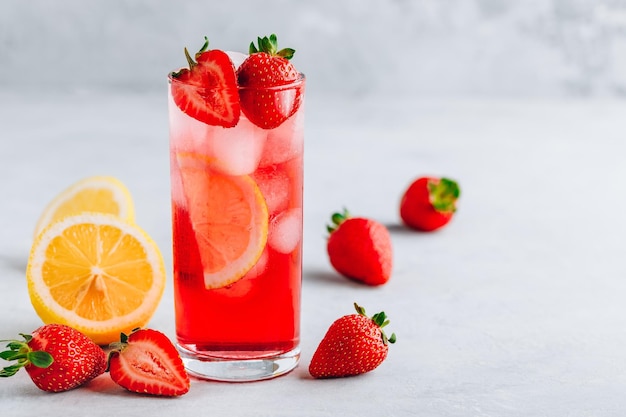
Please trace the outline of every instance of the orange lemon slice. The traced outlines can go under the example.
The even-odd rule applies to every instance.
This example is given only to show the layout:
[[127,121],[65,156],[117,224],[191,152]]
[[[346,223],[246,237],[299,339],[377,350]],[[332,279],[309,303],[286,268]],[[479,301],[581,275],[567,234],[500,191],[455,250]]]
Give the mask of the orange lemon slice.
[[49,224],[67,216],[87,212],[109,213],[128,221],[134,221],[134,206],[130,192],[122,182],[112,176],[91,176],[83,179],[71,185],[60,193],[46,206],[37,223],[35,230],[35,237]]
[[248,175],[233,176],[221,174],[211,169],[212,159],[193,153],[178,153],[177,158],[185,200],[199,250],[204,274],[205,287],[209,289],[224,287],[242,278],[258,261],[266,245],[268,232],[268,209],[264,198],[255,181]]
[[66,217],[53,223],[39,234],[31,249],[27,270],[27,281],[30,298],[36,312],[45,323],[60,323],[73,327],[87,335],[98,344],[107,344],[119,339],[120,332],[128,333],[135,328],[144,326],[153,315],[163,294],[166,278],[163,260],[160,251],[153,241],[143,230],[112,215],[100,213],[85,213]]

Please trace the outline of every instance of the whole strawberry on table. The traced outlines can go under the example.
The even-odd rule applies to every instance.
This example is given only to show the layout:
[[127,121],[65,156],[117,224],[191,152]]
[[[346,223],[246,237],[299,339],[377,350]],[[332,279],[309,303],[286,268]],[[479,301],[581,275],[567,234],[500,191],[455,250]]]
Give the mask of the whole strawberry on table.
[[400,204],[400,215],[403,222],[411,228],[422,231],[429,232],[434,231],[443,227],[450,222],[456,211],[456,205],[460,195],[460,188],[457,182],[451,179],[443,177],[442,178],[432,177],[422,177],[413,181],[403,194]]
[[390,279],[392,271],[393,255],[391,237],[386,227],[375,220],[363,217],[352,217],[346,209],[342,212],[334,213],[331,218],[333,224],[328,226],[329,237],[327,243],[327,251],[331,265],[341,274],[356,281],[373,286],[385,284]]
[[82,333],[68,326],[57,324],[49,324],[41,327],[30,334],[21,334],[24,340],[9,340],[7,346],[8,350],[0,352],[0,358],[9,361],[18,361],[13,365],[8,366],[0,370],[0,377],[11,377],[23,367],[36,386],[42,390],[50,392],[62,392],[78,387],[90,381],[105,372],[107,363],[105,351]]
[[396,342],[395,332],[388,339],[382,328],[389,324],[389,320],[384,312],[376,313],[371,318],[367,316],[364,308],[355,303],[356,314],[345,315],[333,322],[315,352],[309,366],[309,372],[315,379],[344,377],[364,374],[377,368],[387,357],[389,345]]

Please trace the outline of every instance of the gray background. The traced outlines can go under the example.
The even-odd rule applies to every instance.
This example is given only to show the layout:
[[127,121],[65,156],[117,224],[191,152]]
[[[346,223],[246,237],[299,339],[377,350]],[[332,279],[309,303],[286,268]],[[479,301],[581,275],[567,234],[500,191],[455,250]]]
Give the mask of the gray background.
[[[104,375],[84,389],[57,395],[40,394],[23,371],[12,378],[0,378],[0,402],[4,415],[124,416],[335,417],[371,416],[478,417],[623,417],[626,409],[625,312],[626,185],[626,99],[626,4],[622,1],[594,0],[263,1],[155,1],[1,0],[0,5],[0,281],[5,296],[0,304],[0,340],[31,330],[42,324],[30,303],[24,280],[33,229],[45,205],[65,187],[88,175],[114,175],[133,193],[137,222],[160,246],[169,277],[164,297],[149,325],[174,338],[166,87],[165,74],[184,63],[182,47],[198,48],[207,34],[216,48],[242,50],[257,36],[276,32],[282,44],[298,49],[294,63],[307,74],[302,332],[302,362],[292,374],[267,382],[237,385],[193,381],[189,394],[178,400],[162,400],[125,393]],[[355,300],[373,313],[384,309],[398,338],[383,366],[362,377],[314,382],[306,368],[329,323],[350,311]],[[375,289],[344,280],[333,271],[326,256],[325,229],[330,214],[344,206],[354,214],[377,219],[389,228],[394,247],[394,274],[388,284]],[[457,215],[446,229],[430,235],[409,232],[398,222],[398,201],[409,181],[422,174],[443,175],[460,180],[462,194]]]
[[283,46],[291,46],[298,49],[294,63],[309,76],[309,93],[334,92],[342,94],[416,94],[420,96],[623,96],[626,92],[626,2],[622,0],[319,0],[312,2],[285,0],[210,1],[120,0],[94,1],[70,0],[3,0],[0,16],[0,88],[10,89],[19,88],[81,90],[93,88],[147,90],[163,89],[164,75],[175,66],[184,64],[182,47],[198,48],[205,34],[211,39],[214,48],[244,51],[256,36],[277,33]]

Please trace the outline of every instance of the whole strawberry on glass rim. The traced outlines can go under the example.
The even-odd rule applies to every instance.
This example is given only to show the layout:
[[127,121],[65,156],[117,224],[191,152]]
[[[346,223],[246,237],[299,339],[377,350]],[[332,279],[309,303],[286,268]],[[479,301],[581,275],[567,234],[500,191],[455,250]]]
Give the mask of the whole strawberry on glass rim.
[[343,316],[332,323],[316,350],[309,365],[309,373],[315,378],[334,378],[351,376],[363,374],[374,370],[386,359],[390,343],[395,343],[396,339],[395,332],[388,338],[382,328],[389,324],[389,320],[384,312],[374,314],[371,318],[367,316],[364,308],[354,303],[357,313]]
[[451,179],[443,177],[441,178],[428,176],[426,177],[421,177],[413,181],[403,194],[400,204],[400,215],[403,222],[410,227],[417,230],[428,232],[434,231],[441,228],[450,222],[456,211],[456,205],[460,195],[460,188],[457,182]]
[[11,377],[23,367],[37,387],[44,391],[51,392],[60,392],[69,390],[82,385],[105,372],[106,368],[106,353],[90,339],[82,333],[68,326],[57,324],[48,324],[39,328],[30,334],[21,334],[23,341],[15,340],[8,341],[7,350],[0,352],[0,358],[9,361],[18,361],[13,365],[7,366],[0,370],[0,377]]
[[297,112],[303,100],[304,86],[302,82],[304,75],[300,73],[290,61],[295,54],[295,50],[291,48],[278,49],[277,36],[273,34],[268,37],[258,38],[256,46],[253,41],[249,48],[249,57],[237,68],[237,80],[242,111],[248,119],[256,125],[264,129],[272,129],[277,127]]
[[329,233],[327,244],[327,252],[331,265],[341,274],[353,280],[369,285],[375,286],[385,284],[391,278],[393,258],[391,238],[386,227],[373,219],[362,217],[352,217],[345,208],[342,212],[337,212],[332,215],[332,225],[326,226]]

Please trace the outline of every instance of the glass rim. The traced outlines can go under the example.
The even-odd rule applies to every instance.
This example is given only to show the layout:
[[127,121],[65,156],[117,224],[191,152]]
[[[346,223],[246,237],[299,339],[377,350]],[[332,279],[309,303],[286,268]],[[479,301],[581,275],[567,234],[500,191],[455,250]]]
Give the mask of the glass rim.
[[[275,86],[268,87],[264,87],[248,86],[246,87],[237,85],[237,90],[259,90],[270,91],[274,90],[277,91],[286,90],[297,87],[305,83],[306,77],[304,73],[299,72],[297,79],[293,81],[288,83]],[[204,86],[194,86],[183,82],[174,77],[173,76],[174,72],[170,72],[167,76],[169,84],[176,83],[185,84],[189,88],[193,88],[197,90],[205,90],[203,91],[218,89],[221,87],[219,86],[206,87]]]

